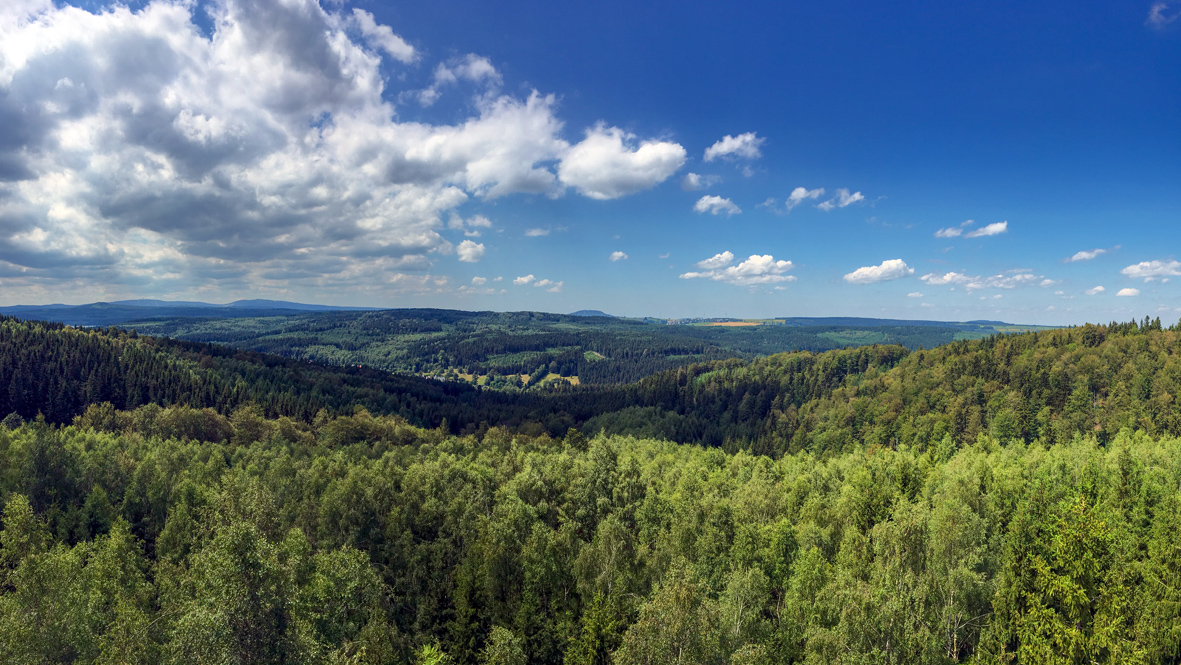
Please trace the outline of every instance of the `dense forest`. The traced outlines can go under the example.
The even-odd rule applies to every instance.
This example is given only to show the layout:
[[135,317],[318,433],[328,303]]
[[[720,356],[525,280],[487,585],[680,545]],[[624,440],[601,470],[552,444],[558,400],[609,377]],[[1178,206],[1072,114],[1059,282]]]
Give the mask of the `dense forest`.
[[432,428],[445,424],[451,433],[476,433],[493,426],[561,438],[572,427],[585,433],[629,434],[777,456],[791,451],[840,452],[855,444],[925,447],[969,443],[983,432],[1005,440],[1064,442],[1081,432],[1105,442],[1126,426],[1154,435],[1181,436],[1181,363],[1181,331],[1147,319],[1137,322],[1053,330],[958,341],[928,351],[876,345],[816,353],[802,352],[691,364],[621,386],[575,387],[554,385],[544,391],[504,392],[364,368],[328,366],[214,345],[140,336],[116,330],[76,329],[59,325],[0,320],[0,413],[14,412],[27,419],[43,414],[50,423],[67,424],[91,403],[108,402],[122,411],[151,403],[209,407],[225,414],[246,403],[258,405],[268,417],[286,416],[309,423],[321,409],[340,415],[358,404],[378,415],[398,415],[418,426]]
[[695,363],[622,386],[511,393],[123,332],[0,319],[0,494],[0,663],[159,663],[700,664],[1025,662],[1030,663],[1181,663],[1181,409],[1177,404],[1181,331],[1148,320],[991,337],[916,351],[889,345]]
[[124,323],[142,333],[224,345],[336,365],[359,365],[408,374],[459,377],[501,389],[522,388],[521,376],[536,376],[524,385],[532,386],[546,376],[576,377],[582,385],[626,384],[660,372],[694,363],[733,358],[748,359],[787,351],[822,351],[876,343],[901,345],[911,349],[930,348],[964,337],[977,338],[991,332],[993,327],[977,324],[921,325],[917,322],[864,326],[847,323],[810,325],[705,326],[668,325],[647,320],[576,316],[530,312],[472,312],[430,309],[405,309],[364,312],[323,312],[284,316],[241,318],[177,318]]
[[175,435],[174,424],[197,418],[189,407],[142,407],[130,413],[95,405],[69,427],[10,419],[0,430],[0,661],[7,663],[647,663],[1177,663],[1181,657],[1181,440],[1124,431],[1102,445],[1092,437],[1027,444],[980,434],[969,444],[921,450],[859,445],[841,454],[769,457],[628,437],[530,437],[495,427],[477,436],[458,437],[363,412],[312,423],[265,419],[252,407],[199,416],[217,425],[208,438]]

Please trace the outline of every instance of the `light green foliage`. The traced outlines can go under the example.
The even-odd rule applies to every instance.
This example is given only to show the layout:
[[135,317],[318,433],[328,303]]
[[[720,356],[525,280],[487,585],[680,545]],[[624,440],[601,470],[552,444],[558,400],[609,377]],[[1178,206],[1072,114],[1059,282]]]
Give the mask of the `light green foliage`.
[[523,647],[523,641],[511,631],[499,626],[492,628],[486,645],[480,655],[480,664],[485,665],[526,665],[527,660]]
[[[870,445],[843,454],[764,456],[633,438],[598,436],[572,443],[491,428],[481,437],[456,437],[359,410],[346,418],[325,415],[310,425],[239,416],[263,440],[204,441],[33,423],[0,433],[0,492],[5,498],[0,545],[0,663],[559,663],[597,665],[636,663],[768,664],[772,663],[1173,662],[1181,655],[1181,441],[1125,431],[1105,446],[1080,436],[1055,446],[998,442],[982,432],[974,440],[921,450]],[[11,469],[46,469],[35,483]]]
[[723,654],[719,638],[721,633],[716,605],[685,565],[676,564],[658,584],[650,600],[641,607],[638,619],[628,630],[613,661],[619,665],[707,664],[720,662]]

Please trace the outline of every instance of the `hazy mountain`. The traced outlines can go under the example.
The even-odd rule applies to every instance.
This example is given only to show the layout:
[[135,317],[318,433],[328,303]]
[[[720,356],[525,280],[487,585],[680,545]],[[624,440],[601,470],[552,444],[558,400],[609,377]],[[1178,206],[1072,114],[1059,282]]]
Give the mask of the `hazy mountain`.
[[149,320],[180,318],[233,318],[292,315],[298,313],[340,311],[358,311],[372,308],[343,307],[259,299],[237,301],[226,304],[207,303],[194,301],[171,301],[151,299],[137,299],[111,302],[100,302],[77,305],[54,304],[42,305],[20,305],[0,307],[0,314],[26,319],[53,321],[79,326],[102,326]]

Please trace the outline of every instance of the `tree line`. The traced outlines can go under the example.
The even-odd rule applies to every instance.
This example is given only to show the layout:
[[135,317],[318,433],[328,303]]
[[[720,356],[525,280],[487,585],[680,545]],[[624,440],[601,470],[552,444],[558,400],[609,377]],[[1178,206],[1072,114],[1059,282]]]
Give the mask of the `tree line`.
[[[358,367],[336,367],[215,345],[142,336],[114,329],[75,329],[57,325],[0,319],[0,411],[31,419],[42,413],[50,423],[69,423],[90,404],[107,401],[120,411],[151,403],[210,407],[224,415],[247,403],[257,404],[268,417],[285,416],[309,423],[322,409],[342,415],[358,404],[379,415],[397,415],[420,427],[446,426],[452,433],[477,433],[498,425],[527,434],[561,437],[572,427],[585,433],[631,434],[777,456],[792,452],[833,453],[864,443],[889,448],[963,445],[984,433],[1001,440],[1065,442],[1082,433],[1106,442],[1124,428],[1141,429],[1154,436],[1181,436],[1181,407],[1173,396],[1181,394],[1181,331],[1146,318],[1142,321],[1003,335],[913,351],[897,345],[875,345],[815,353],[784,353],[751,360],[732,359],[690,364],[625,385],[571,387],[561,382],[526,391],[506,392]],[[551,368],[541,365],[533,373],[542,378]]]

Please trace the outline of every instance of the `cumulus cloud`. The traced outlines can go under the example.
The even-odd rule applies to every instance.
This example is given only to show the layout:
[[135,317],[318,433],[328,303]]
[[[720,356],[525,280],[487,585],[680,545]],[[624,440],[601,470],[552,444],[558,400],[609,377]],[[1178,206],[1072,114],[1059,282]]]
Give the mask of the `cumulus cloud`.
[[401,37],[395,34],[389,26],[377,24],[372,14],[361,9],[354,9],[352,17],[353,22],[364,37],[365,41],[372,46],[381,50],[394,59],[407,64],[415,62],[419,56],[416,50]]
[[1096,295],[1102,293],[1106,290],[1104,286],[1096,286],[1092,288],[1085,291],[1086,295]]
[[533,274],[529,274],[529,275],[518,277],[513,280],[513,285],[524,285],[534,282],[535,278]]
[[[574,147],[564,138],[555,96],[532,92],[522,96],[496,93],[502,77],[485,57],[463,56],[433,69],[439,82],[470,81],[481,84],[467,115],[449,124],[402,121],[390,99],[417,89],[406,84],[405,64],[420,61],[423,54],[368,13],[310,0],[199,3],[159,0],[136,10],[120,4],[96,14],[62,4],[5,5],[0,23],[0,265],[13,266],[0,281],[9,299],[101,285],[126,291],[172,292],[196,289],[225,293],[274,290],[387,294],[448,288],[444,279],[420,274],[457,248],[443,236],[459,207],[514,194],[562,195],[570,186],[592,198],[612,198],[651,187],[676,172],[686,155],[677,143],[644,140],[599,125]],[[463,221],[462,232],[474,238],[485,227],[478,216]],[[211,24],[195,14],[209,9]]]
[[695,265],[698,269],[708,271],[715,270],[726,266],[732,263],[735,257],[730,251],[725,251],[710,258],[697,262]]
[[1118,291],[1116,295],[1122,297],[1132,297],[1140,295],[1140,290],[1133,288],[1124,288]]
[[564,285],[564,281],[554,281],[547,279],[542,279],[537,281],[532,285],[535,287],[539,287],[546,288],[547,292],[556,293],[561,292]]
[[539,237],[546,236],[550,234],[550,229],[540,228],[532,228],[525,231],[524,235],[527,237]]
[[1143,279],[1148,282],[1181,275],[1181,262],[1173,260],[1168,261],[1152,260],[1125,267],[1120,273],[1134,279]]
[[943,274],[931,273],[921,276],[920,280],[932,286],[945,285],[962,286],[969,291],[990,288],[1010,289],[1037,284],[1045,285],[1045,277],[1026,272],[1000,274],[988,277],[971,276],[953,271]]
[[690,172],[682,178],[681,186],[684,191],[697,191],[711,186],[721,181],[720,177],[712,175],[702,175]]
[[786,202],[786,208],[788,212],[795,207],[806,200],[811,199],[817,199],[825,193],[825,188],[808,189],[801,186],[793,189]]
[[467,219],[462,218],[459,214],[452,212],[447,225],[449,229],[463,231],[465,236],[474,237],[480,237],[482,234],[479,228],[487,229],[493,226],[491,221],[486,217],[482,215],[476,215]]
[[485,255],[485,248],[484,244],[475,242],[471,240],[463,240],[456,249],[458,259],[462,262],[476,263]]
[[484,284],[488,281],[487,278],[477,276],[472,278],[471,283],[474,286],[480,286]]
[[782,208],[779,207],[778,201],[774,198],[769,198],[757,206],[770,209],[777,214],[781,214],[785,215],[801,203],[810,199],[815,200],[825,193],[825,188],[819,188],[810,190],[804,187],[796,187],[790,194]]
[[920,298],[924,297],[924,294],[920,292],[913,292],[906,294],[911,298]]
[[910,267],[901,259],[885,260],[881,265],[861,267],[854,271],[845,275],[842,279],[852,284],[868,284],[897,279],[914,274],[914,269]]
[[696,202],[693,209],[699,213],[709,213],[713,215],[724,213],[729,216],[741,213],[741,209],[729,199],[713,195],[706,195]]
[[422,106],[431,106],[441,97],[443,88],[456,84],[462,80],[479,84],[484,84],[492,88],[498,87],[502,82],[501,76],[488,58],[474,54],[469,54],[461,58],[457,58],[445,63],[441,63],[436,67],[432,84],[427,88],[418,92],[417,96]]
[[728,159],[757,159],[761,157],[760,147],[765,142],[765,138],[759,137],[753,131],[735,136],[727,135],[704,151],[704,161],[709,162],[719,158]]
[[644,141],[637,144],[636,137],[618,128],[599,124],[586,132],[584,140],[570,148],[562,158],[558,166],[558,176],[564,184],[574,187],[585,196],[599,200],[612,199],[649,189],[669,178],[683,165],[686,159],[686,150],[677,143],[662,141]]
[[964,237],[969,238],[974,238],[992,236],[1001,234],[1007,232],[1007,220],[1001,222],[993,223],[972,231],[966,233]]
[[1146,24],[1158,28],[1163,27],[1181,16],[1181,11],[1176,10],[1169,12],[1169,4],[1163,1],[1159,1],[1152,4]]
[[834,209],[847,207],[848,206],[866,200],[860,191],[851,194],[847,188],[840,188],[836,190],[837,196],[833,198],[816,205],[816,207],[826,212]]
[[962,223],[957,227],[951,227],[938,229],[935,233],[934,236],[938,238],[952,238],[961,236],[965,231],[965,227],[968,227],[974,224],[974,220],[969,219]]
[[699,262],[695,265],[700,271],[687,272],[680,275],[681,279],[703,278],[740,286],[753,286],[795,281],[796,277],[785,274],[793,268],[792,261],[776,260],[770,255],[752,255],[746,260],[736,265],[732,265],[735,256],[727,250],[708,259]]
[[629,259],[629,255],[622,251],[615,251],[610,254],[609,260],[613,262],[617,262],[623,260]]
[[1077,252],[1073,255],[1065,260],[1065,262],[1071,262],[1088,261],[1108,252],[1104,249],[1096,249],[1088,251],[1081,251]]

